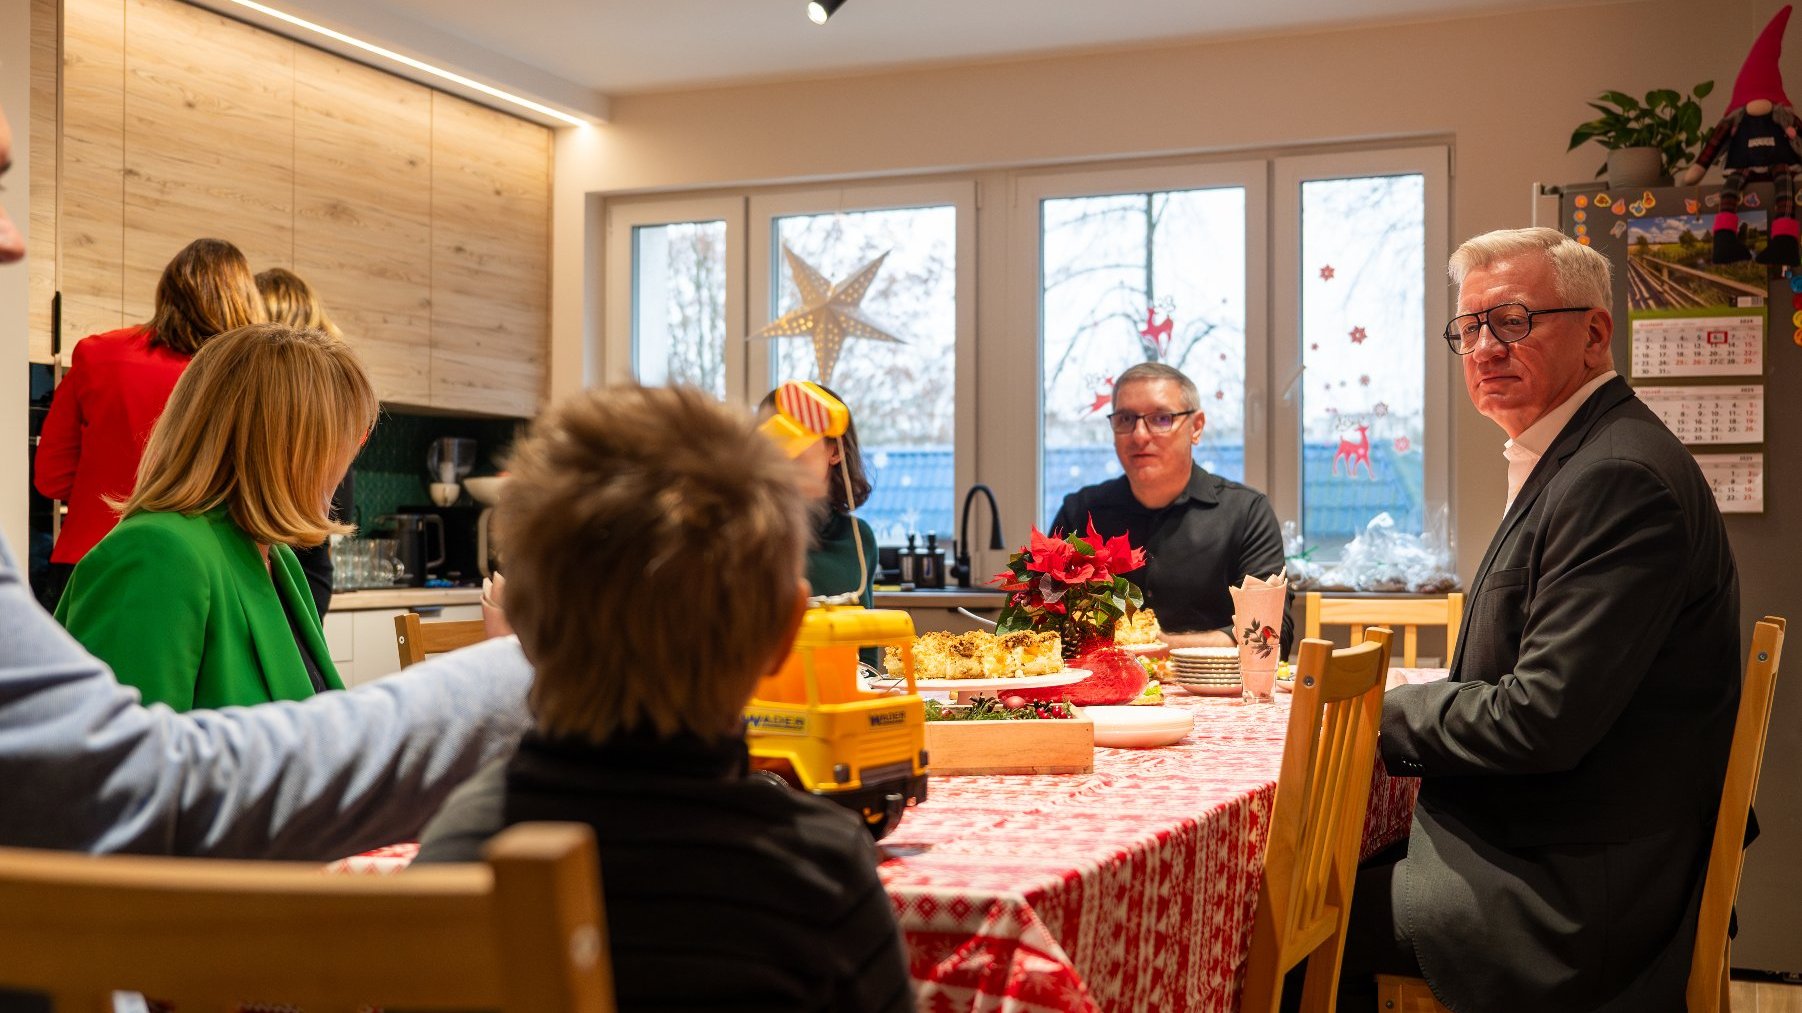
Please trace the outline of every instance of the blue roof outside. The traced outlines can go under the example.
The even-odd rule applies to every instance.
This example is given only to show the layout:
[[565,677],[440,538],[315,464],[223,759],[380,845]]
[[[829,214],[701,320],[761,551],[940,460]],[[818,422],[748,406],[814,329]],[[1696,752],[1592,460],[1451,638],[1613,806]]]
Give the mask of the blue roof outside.
[[[1304,530],[1310,543],[1342,543],[1362,532],[1372,517],[1388,511],[1400,531],[1422,531],[1425,515],[1421,453],[1398,453],[1387,443],[1371,446],[1371,478],[1360,468],[1357,477],[1331,474],[1337,444],[1305,444],[1304,502],[1307,514]],[[874,492],[858,514],[871,524],[881,545],[904,544],[907,532],[918,533],[922,546],[927,532],[938,532],[940,544],[948,547],[956,533],[956,513],[963,491],[955,486],[952,447],[942,446],[898,448],[865,446],[863,459]],[[1048,482],[1037,522],[1047,524],[1068,491],[1116,476],[1121,472],[1111,445],[1046,449],[1046,475],[1055,476],[1055,484]],[[1207,447],[1206,460],[1198,461],[1211,472],[1235,478],[1243,474],[1243,446],[1218,444]]]

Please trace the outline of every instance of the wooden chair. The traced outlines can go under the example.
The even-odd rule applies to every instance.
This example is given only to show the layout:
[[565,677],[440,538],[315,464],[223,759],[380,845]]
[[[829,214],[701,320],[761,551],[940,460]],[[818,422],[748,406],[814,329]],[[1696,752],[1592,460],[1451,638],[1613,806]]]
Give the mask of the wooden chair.
[[[1723,792],[1706,872],[1697,935],[1687,990],[1687,1006],[1690,1013],[1722,1013],[1731,1009],[1728,927],[1742,869],[1746,822],[1759,779],[1786,624],[1785,618],[1768,616],[1755,625],[1752,647],[1742,687]],[[1385,1013],[1447,1013],[1421,979],[1378,975],[1379,1008]]]
[[418,613],[408,612],[394,616],[400,666],[404,668],[424,660],[427,655],[445,652],[479,643],[487,637],[483,620],[451,620],[424,622]]
[[1365,627],[1379,625],[1403,631],[1402,666],[1417,667],[1419,627],[1424,626],[1443,626],[1446,631],[1445,665],[1449,667],[1460,631],[1464,602],[1463,593],[1453,591],[1444,598],[1329,598],[1318,592],[1308,592],[1305,598],[1304,635],[1309,638],[1321,638],[1321,625],[1348,625],[1351,629],[1351,643],[1355,646],[1363,641]]
[[174,1003],[181,1013],[230,1010],[245,1001],[294,1003],[310,1013],[357,1010],[364,1005],[516,1013],[601,1013],[615,1009],[593,831],[574,824],[523,824],[504,831],[484,849],[484,862],[428,867],[393,876],[330,874],[311,864],[113,856],[109,857],[0,848],[0,986],[49,993],[59,1013],[111,1011],[114,989],[135,991]]
[[1276,1013],[1286,972],[1308,959],[1301,1009],[1326,1012],[1334,1007],[1343,946],[1376,753],[1376,739],[1393,633],[1375,626],[1360,646],[1334,651],[1326,640],[1308,639],[1302,645],[1257,906],[1241,1008],[1244,1013]]
[[1729,1009],[1729,923],[1741,876],[1748,813],[1758,785],[1776,679],[1786,627],[1786,619],[1768,615],[1754,626],[1752,649],[1749,655],[1705,880],[1696,943],[1687,990],[1688,1009],[1693,1013],[1718,1013]]

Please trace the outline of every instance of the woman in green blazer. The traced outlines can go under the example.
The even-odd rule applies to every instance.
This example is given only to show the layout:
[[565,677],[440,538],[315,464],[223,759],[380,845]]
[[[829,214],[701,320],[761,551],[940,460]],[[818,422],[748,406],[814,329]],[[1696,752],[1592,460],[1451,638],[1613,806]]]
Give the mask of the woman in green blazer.
[[350,530],[329,519],[329,499],[375,419],[379,403],[361,366],[346,342],[317,331],[261,323],[219,335],[204,346],[184,372],[147,444],[134,493],[119,508],[123,520],[77,565],[55,615],[78,641],[111,666],[121,683],[138,687],[146,700],[185,710],[304,698],[322,690],[341,689],[303,573],[290,545],[317,545],[335,532]]

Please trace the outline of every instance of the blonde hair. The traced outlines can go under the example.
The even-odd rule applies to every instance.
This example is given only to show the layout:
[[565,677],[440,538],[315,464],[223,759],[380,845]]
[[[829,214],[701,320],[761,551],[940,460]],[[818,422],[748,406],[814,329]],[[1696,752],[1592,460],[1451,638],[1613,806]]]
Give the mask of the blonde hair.
[[1497,230],[1469,239],[1454,252],[1448,264],[1448,274],[1454,284],[1461,285],[1470,271],[1487,267],[1496,262],[1535,254],[1544,255],[1552,266],[1559,298],[1566,306],[1582,306],[1609,310],[1613,304],[1612,267],[1606,256],[1552,228],[1536,227],[1516,230]]
[[278,267],[259,272],[254,279],[270,321],[300,328],[322,331],[335,338],[342,337],[342,332],[328,317],[322,304],[305,280],[287,269]]
[[710,738],[732,733],[757,682],[780,657],[797,603],[808,529],[795,466],[742,416],[696,389],[625,386],[576,394],[540,418],[513,451],[496,519],[508,579],[507,616],[536,672],[529,700],[538,727],[547,734],[600,741],[647,725],[662,737],[686,731]]
[[359,440],[374,425],[380,405],[364,370],[348,343],[317,331],[276,324],[258,324],[227,332],[209,341],[185,369],[153,429],[139,467],[135,491],[118,508],[124,517],[140,512],[202,513],[224,504],[236,525],[257,543],[310,546],[352,529],[329,519],[329,498]]
[[185,354],[194,354],[215,335],[268,320],[246,258],[230,241],[204,237],[188,244],[171,259],[160,276],[155,295],[151,343]]

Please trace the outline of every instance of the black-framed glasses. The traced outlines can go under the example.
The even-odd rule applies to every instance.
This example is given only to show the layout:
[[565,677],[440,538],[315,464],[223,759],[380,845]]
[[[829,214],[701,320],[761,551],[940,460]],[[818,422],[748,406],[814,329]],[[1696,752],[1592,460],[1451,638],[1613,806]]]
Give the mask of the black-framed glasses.
[[1186,416],[1196,414],[1198,410],[1188,410],[1179,412],[1161,412],[1142,414],[1120,411],[1109,414],[1107,418],[1114,433],[1120,435],[1127,435],[1134,431],[1141,420],[1145,423],[1148,432],[1154,435],[1163,435],[1172,432],[1178,421]]
[[1525,339],[1532,331],[1534,319],[1540,315],[1573,312],[1586,312],[1593,307],[1568,307],[1534,310],[1519,302],[1506,302],[1475,313],[1462,314],[1453,318],[1447,325],[1443,336],[1452,350],[1457,354],[1466,355],[1474,350],[1480,338],[1482,328],[1487,325],[1498,342],[1509,344]]

